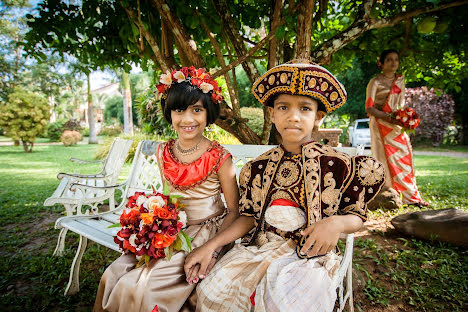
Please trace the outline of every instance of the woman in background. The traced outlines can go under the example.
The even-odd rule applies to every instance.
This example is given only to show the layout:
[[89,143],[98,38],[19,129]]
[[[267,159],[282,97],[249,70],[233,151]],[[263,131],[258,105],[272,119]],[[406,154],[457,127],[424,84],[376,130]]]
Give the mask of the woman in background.
[[402,131],[401,123],[392,116],[392,113],[405,106],[405,84],[404,77],[396,73],[399,66],[399,55],[396,50],[390,49],[382,52],[379,60],[378,65],[382,72],[370,80],[367,87],[365,108],[370,120],[371,144],[372,156],[384,164],[385,170],[386,180],[384,188],[388,189],[392,188],[402,195],[402,200],[403,204],[423,206],[429,206],[427,202],[423,201],[417,187],[414,169],[412,148],[409,137],[406,133]]

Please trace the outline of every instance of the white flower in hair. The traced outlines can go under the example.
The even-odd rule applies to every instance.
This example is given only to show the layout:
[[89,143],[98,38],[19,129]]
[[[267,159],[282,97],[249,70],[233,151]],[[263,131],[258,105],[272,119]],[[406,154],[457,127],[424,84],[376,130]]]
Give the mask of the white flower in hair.
[[167,74],[162,74],[160,78],[160,83],[167,85],[171,85],[172,84],[172,80],[171,73],[169,72],[165,73]]
[[174,74],[174,78],[177,79],[178,84],[179,83],[184,81],[186,77],[185,76],[183,72],[181,71],[176,71]]
[[204,82],[200,84],[200,89],[201,89],[203,93],[207,93],[215,88],[212,86],[214,85]]

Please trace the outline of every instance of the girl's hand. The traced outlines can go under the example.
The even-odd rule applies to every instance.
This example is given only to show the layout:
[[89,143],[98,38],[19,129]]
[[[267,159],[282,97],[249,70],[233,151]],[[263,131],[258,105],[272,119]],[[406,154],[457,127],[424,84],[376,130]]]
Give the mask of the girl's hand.
[[186,257],[184,266],[184,270],[186,275],[187,281],[189,284],[196,283],[201,279],[203,279],[206,275],[209,272],[216,262],[216,258],[213,258],[213,255],[216,255],[215,249],[210,246],[208,242],[200,247],[196,248]]
[[300,250],[301,254],[311,257],[319,255],[323,255],[333,250],[336,246],[341,233],[343,232],[343,225],[338,216],[332,216],[321,220],[313,224],[301,232],[302,235],[307,237],[306,241],[304,245]]

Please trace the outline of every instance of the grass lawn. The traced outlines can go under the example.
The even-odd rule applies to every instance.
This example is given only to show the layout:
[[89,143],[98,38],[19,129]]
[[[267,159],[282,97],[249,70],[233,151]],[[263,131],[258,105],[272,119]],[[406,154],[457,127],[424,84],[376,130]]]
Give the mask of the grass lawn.
[[[81,262],[80,285],[81,290],[77,295],[64,297],[63,292],[68,281],[69,270],[77,245],[77,235],[68,233],[64,257],[52,257],[58,232],[53,228],[54,222],[63,212],[62,206],[45,207],[41,204],[52,194],[58,184],[56,176],[60,172],[70,172],[93,173],[98,171],[99,165],[77,165],[67,160],[72,157],[92,160],[97,145],[80,145],[71,147],[55,146],[35,146],[31,154],[24,153],[22,147],[0,146],[0,227],[5,239],[0,241],[0,278],[1,306],[3,311],[91,311],[100,277],[104,270],[119,254],[91,242]],[[388,306],[397,306],[404,311],[461,311],[466,309],[468,254],[466,250],[444,244],[427,242],[400,237],[396,234],[376,231],[372,237],[364,237],[356,240],[355,257],[355,268],[362,273],[363,284],[361,288],[362,298],[358,295],[355,302],[358,310],[370,306],[377,311],[383,311]],[[468,159],[427,156],[416,156],[417,178],[424,198],[431,201],[433,208],[456,207],[468,211],[466,192],[468,188]],[[399,211],[370,213],[370,219],[393,216],[408,209]],[[126,164],[121,175],[127,175],[130,165]],[[373,305],[363,305],[364,300]]]

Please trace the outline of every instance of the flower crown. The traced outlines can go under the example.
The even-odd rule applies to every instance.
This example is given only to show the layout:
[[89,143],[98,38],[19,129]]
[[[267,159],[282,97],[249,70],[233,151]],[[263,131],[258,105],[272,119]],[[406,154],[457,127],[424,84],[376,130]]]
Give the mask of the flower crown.
[[161,94],[164,100],[167,96],[169,90],[174,83],[189,82],[193,86],[199,88],[202,92],[206,94],[211,92],[211,98],[214,103],[218,104],[224,100],[221,89],[218,85],[217,81],[214,80],[209,73],[205,72],[205,69],[201,68],[197,69],[192,66],[188,67],[184,67],[179,70],[175,70],[161,75],[159,81],[160,82],[156,87],[159,94]]

